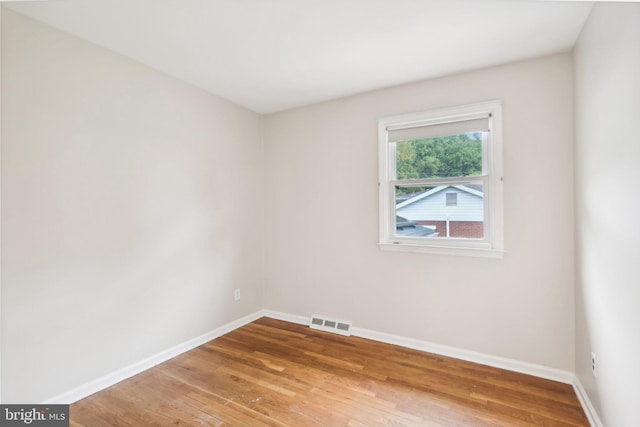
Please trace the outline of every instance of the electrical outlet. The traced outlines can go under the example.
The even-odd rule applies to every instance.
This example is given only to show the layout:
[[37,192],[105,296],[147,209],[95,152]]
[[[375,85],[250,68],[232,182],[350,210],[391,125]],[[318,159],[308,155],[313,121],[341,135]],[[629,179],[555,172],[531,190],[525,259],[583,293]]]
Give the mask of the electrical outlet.
[[239,301],[241,298],[241,292],[239,288],[234,290],[234,299],[235,301]]
[[597,358],[595,353],[593,351],[591,354],[591,369],[594,376],[597,376]]

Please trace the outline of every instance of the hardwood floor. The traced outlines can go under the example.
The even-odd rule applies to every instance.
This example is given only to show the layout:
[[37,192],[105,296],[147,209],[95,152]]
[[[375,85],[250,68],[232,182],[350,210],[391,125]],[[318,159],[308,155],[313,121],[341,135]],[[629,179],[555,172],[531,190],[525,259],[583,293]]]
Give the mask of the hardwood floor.
[[534,377],[355,337],[345,337],[312,330],[307,327],[267,318],[263,318],[76,403],[71,406],[71,426],[296,426],[589,426],[571,386]]

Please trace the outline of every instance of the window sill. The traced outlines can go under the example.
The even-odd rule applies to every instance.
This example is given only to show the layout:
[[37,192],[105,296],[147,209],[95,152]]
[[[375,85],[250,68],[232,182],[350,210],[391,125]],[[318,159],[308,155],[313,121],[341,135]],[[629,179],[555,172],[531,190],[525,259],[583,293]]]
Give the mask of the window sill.
[[458,247],[446,246],[422,245],[403,243],[379,243],[380,249],[384,251],[423,253],[442,255],[469,256],[473,257],[492,258],[500,259],[504,257],[504,250],[472,247]]

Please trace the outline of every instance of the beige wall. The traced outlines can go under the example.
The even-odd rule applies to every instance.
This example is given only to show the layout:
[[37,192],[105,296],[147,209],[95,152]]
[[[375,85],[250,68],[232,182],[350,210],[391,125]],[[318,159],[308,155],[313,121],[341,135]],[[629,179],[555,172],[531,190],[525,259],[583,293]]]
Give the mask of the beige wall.
[[[640,394],[640,277],[638,271],[640,232],[639,222],[640,216],[640,147],[639,140],[640,107],[640,4],[603,3],[595,6],[575,48],[576,142],[576,168],[575,183],[576,205],[576,372],[605,426],[622,427],[638,425]],[[591,374],[590,355],[593,350],[597,356],[597,378]]]
[[[266,116],[265,127],[266,176],[266,306],[270,309],[301,315],[323,314],[353,321],[356,326],[570,371],[574,362],[573,170],[572,59],[570,54],[559,55],[397,87]],[[377,124],[379,117],[496,99],[503,100],[504,141],[505,259],[495,259],[386,252],[378,249]]]
[[[2,151],[1,136],[1,125],[2,121],[1,102],[0,103],[0,243],[2,241],[1,234],[2,215],[1,202],[1,155]],[[2,393],[2,333],[0,333],[0,402],[3,402]],[[1,249],[2,245],[0,244],[0,323],[2,319],[1,313],[2,301],[2,277],[1,273],[2,269],[2,260]],[[0,5],[0,51],[1,53],[2,37],[2,8]],[[2,68],[1,54],[0,57],[0,102],[2,98],[1,84]],[[0,325],[0,332],[1,330],[1,323]]]
[[[95,46],[4,9],[2,19],[2,395],[4,402],[40,402],[193,338],[262,308],[263,190],[262,118],[254,113]],[[242,301],[234,303],[232,289],[242,287]]]
[[[573,55],[563,54],[406,85],[262,117],[124,58],[6,10],[2,13],[2,328],[2,401],[40,402],[263,308],[301,315],[324,314],[353,321],[356,326],[570,371],[575,370],[608,426],[628,426],[640,382],[633,361],[640,348],[637,331],[639,291],[632,267],[640,205],[633,184],[640,181],[634,159],[640,158],[631,128],[639,112],[638,5],[597,5],[576,49],[576,252],[574,248]],[[505,258],[495,259],[386,252],[378,250],[377,123],[379,117],[501,98],[504,110]],[[598,352],[600,373],[596,381],[587,370],[590,349]],[[242,287],[242,301],[232,302],[235,287]],[[574,276],[579,286],[574,301]]]

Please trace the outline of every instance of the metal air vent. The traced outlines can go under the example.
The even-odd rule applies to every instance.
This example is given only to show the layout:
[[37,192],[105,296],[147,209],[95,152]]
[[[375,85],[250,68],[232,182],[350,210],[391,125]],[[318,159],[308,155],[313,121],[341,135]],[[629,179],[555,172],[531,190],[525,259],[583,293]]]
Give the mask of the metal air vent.
[[324,317],[315,315],[310,318],[311,320],[309,326],[313,329],[325,331],[347,336],[351,336],[351,323],[332,319],[328,319]]

